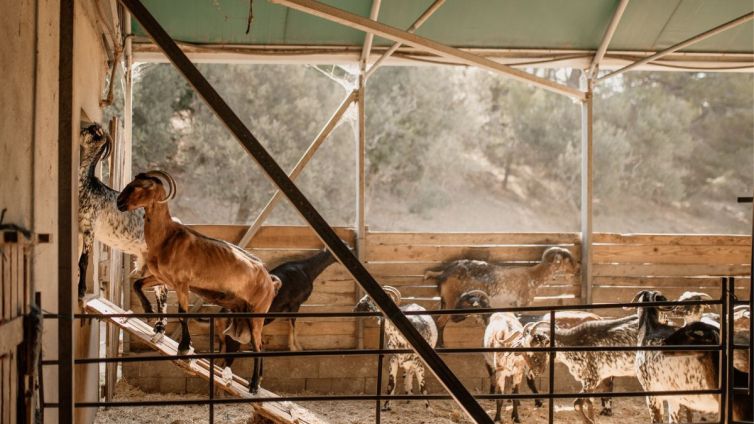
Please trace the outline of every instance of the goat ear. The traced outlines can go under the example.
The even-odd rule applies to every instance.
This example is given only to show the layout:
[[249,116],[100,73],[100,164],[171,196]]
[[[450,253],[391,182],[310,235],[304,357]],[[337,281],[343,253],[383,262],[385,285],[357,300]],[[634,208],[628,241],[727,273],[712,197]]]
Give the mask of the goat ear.
[[[506,346],[510,345],[513,341],[521,337],[522,337],[522,333],[519,331],[515,331],[517,332],[514,332],[504,339],[500,339],[499,337],[495,337],[499,344]],[[497,336],[501,336],[503,334],[498,332]]]

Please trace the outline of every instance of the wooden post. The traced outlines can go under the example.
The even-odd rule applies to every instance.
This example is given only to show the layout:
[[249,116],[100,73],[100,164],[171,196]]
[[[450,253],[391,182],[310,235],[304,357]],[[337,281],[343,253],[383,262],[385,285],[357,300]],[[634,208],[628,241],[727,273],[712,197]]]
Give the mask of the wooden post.
[[592,303],[592,297],[592,218],[593,174],[593,113],[592,81],[584,71],[580,78],[581,89],[586,92],[586,97],[581,103],[581,147],[582,151],[581,186],[581,250],[582,254],[581,265],[581,295],[583,303]]

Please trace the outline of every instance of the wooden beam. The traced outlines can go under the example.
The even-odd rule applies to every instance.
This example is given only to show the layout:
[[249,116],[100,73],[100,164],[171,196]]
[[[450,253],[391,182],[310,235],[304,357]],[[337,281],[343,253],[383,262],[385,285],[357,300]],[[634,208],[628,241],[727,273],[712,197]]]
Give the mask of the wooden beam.
[[597,82],[616,76],[635,68],[659,59],[672,53],[730,29],[754,19],[754,12],[750,12],[726,23],[683,41],[659,52],[614,71],[598,79]]
[[[330,118],[300,159],[288,175],[291,180],[296,180],[311,159],[322,144],[329,136],[336,127],[342,117],[357,97],[357,91],[353,90],[343,101],[335,112]],[[238,242],[238,246],[246,248],[279,201],[284,197],[280,190],[276,190],[273,196]]]
[[[360,60],[360,68],[362,73],[365,71],[369,56],[371,52],[374,34],[370,32],[366,32],[365,38],[362,49]],[[378,17],[381,3],[381,0],[372,0],[372,5],[370,13],[370,20],[376,21]]]
[[604,57],[610,42],[616,30],[624,12],[630,0],[621,0],[613,14],[610,22],[604,34],[600,45],[593,59],[589,68],[588,74],[590,78],[595,78],[598,71],[600,63]]
[[314,0],[269,0],[272,2],[353,28],[367,32],[371,32],[378,36],[406,44],[421,50],[443,57],[457,60],[461,63],[486,69],[520,81],[526,82],[545,89],[581,100],[585,99],[585,94],[581,91],[572,88],[565,85],[518,70],[478,55],[442,44],[413,34],[325,4]]

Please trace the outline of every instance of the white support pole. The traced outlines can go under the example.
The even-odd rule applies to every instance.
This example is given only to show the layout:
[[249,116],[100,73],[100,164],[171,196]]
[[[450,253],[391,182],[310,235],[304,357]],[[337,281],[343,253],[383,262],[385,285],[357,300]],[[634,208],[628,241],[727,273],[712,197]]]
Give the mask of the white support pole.
[[613,14],[610,22],[603,36],[602,41],[591,63],[588,73],[591,79],[595,77],[600,63],[604,57],[610,42],[616,30],[621,19],[630,0],[621,0]]
[[[366,32],[360,59],[361,69],[362,74],[365,71],[369,56],[371,52],[374,34],[370,32]],[[370,20],[376,21],[378,17],[381,3],[381,0],[373,0],[371,9],[370,14]]]
[[750,12],[742,16],[698,35],[690,38],[654,54],[610,73],[596,80],[596,82],[600,82],[604,80],[621,74],[637,67],[659,59],[665,56],[696,43],[701,41],[754,19],[754,12]]
[[325,4],[314,0],[271,0],[271,2],[283,5],[296,10],[366,32],[371,32],[375,35],[408,45],[441,57],[453,59],[465,64],[496,72],[511,78],[538,86],[547,90],[582,100],[586,97],[583,92],[547,79],[538,77],[528,73],[499,63],[487,58],[462,50],[445,45],[416,35]]
[[[122,182],[130,182],[132,177],[132,155],[133,113],[133,52],[131,28],[132,15],[126,10],[124,23],[125,41],[125,73],[124,77],[125,81],[124,94],[124,127],[123,148],[124,154],[122,174]],[[129,277],[131,265],[130,257],[124,264],[123,280],[120,287],[123,289],[123,304],[121,306],[125,309],[130,309],[130,296],[131,290],[124,289],[130,287]],[[124,335],[124,344],[128,342],[128,335]]]
[[[342,117],[357,97],[357,91],[354,90],[343,100],[338,108],[325,125],[288,175],[291,180],[295,180],[300,174],[322,144],[329,136],[336,127]],[[262,225],[279,201],[283,199],[283,195],[280,190],[276,190],[273,196],[244,234],[238,243],[238,245],[244,248],[249,244]]]
[[581,178],[581,251],[582,255],[581,262],[581,295],[583,303],[592,303],[592,259],[593,255],[592,248],[592,217],[593,181],[593,103],[592,82],[583,71],[580,81],[581,87],[586,93],[586,97],[581,103],[581,153],[582,157]]
[[[426,20],[440,8],[445,2],[445,0],[436,0],[407,30],[408,33],[413,33],[426,22]],[[366,71],[365,78],[368,80],[371,76],[383,62],[398,50],[402,46],[402,42],[397,42],[378,58],[372,66]]]

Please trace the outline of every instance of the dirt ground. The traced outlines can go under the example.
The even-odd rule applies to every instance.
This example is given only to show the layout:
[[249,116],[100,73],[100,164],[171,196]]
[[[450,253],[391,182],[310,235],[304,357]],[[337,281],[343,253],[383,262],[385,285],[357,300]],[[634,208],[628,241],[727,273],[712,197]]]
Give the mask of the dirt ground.
[[[134,407],[103,409],[97,412],[95,424],[128,424],[143,423],[166,424],[191,424],[208,422],[208,406],[170,406],[168,407]],[[455,404],[449,401],[431,401],[431,411],[427,411],[421,401],[393,402],[392,411],[382,413],[381,422],[385,424],[450,424],[470,422]],[[374,402],[346,401],[348,402],[316,402],[300,403],[332,424],[374,424]],[[614,400],[614,417],[598,417],[597,424],[628,424],[648,422],[648,414],[643,398]],[[252,408],[248,405],[217,405],[215,409],[215,422],[225,424],[252,424]],[[201,399],[206,397],[197,395],[158,394],[148,394],[121,381],[117,387],[115,400]],[[523,401],[520,409],[521,423],[547,423],[547,407],[535,409],[532,401]],[[555,414],[555,422],[565,424],[581,424],[581,419],[573,409],[570,400],[556,401]],[[494,415],[494,401],[483,401],[483,406]],[[504,421],[510,423],[510,403]]]

